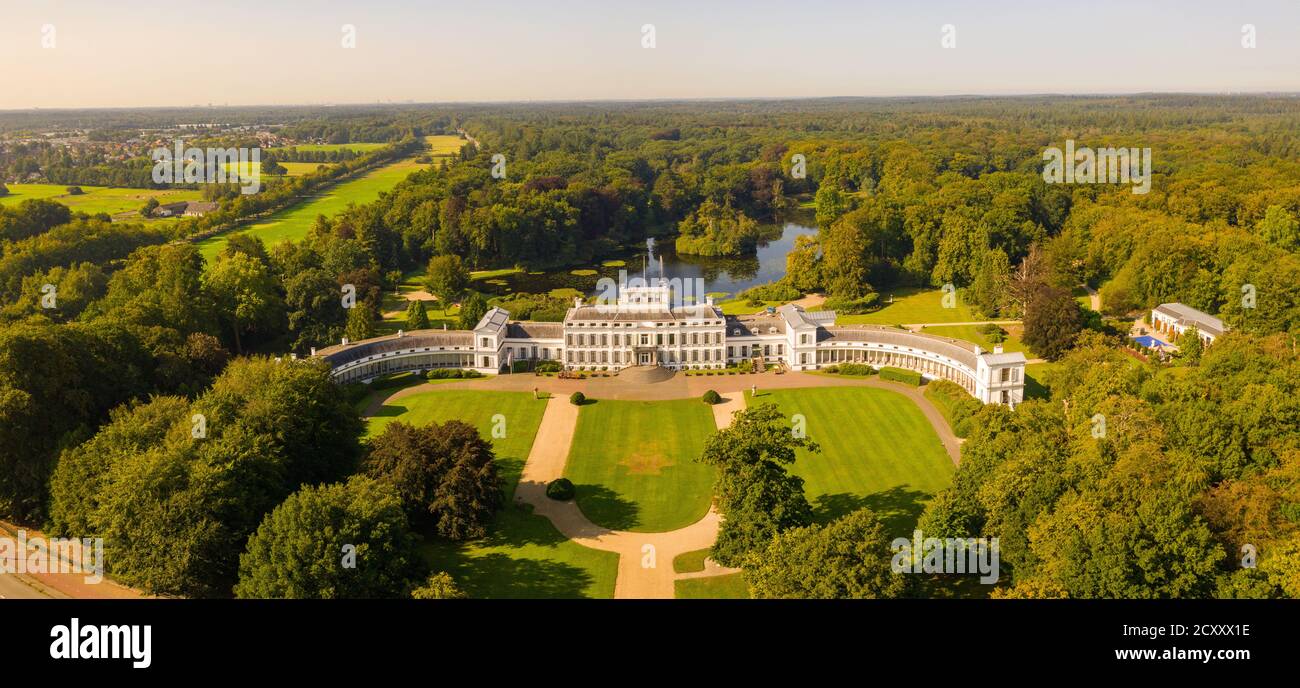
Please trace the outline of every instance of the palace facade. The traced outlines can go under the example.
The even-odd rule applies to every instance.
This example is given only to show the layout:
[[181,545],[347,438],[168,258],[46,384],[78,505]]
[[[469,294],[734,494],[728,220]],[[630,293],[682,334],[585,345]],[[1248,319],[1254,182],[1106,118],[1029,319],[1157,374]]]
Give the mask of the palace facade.
[[493,307],[472,330],[422,330],[343,344],[312,352],[332,365],[334,378],[340,382],[365,381],[390,373],[446,367],[472,369],[489,374],[508,370],[515,361],[557,361],[570,370],[614,372],[630,366],[660,366],[674,370],[721,369],[749,360],[761,369],[776,366],[802,372],[848,362],[912,369],[927,378],[952,380],[981,402],[1015,406],[1023,400],[1025,356],[1020,353],[1004,353],[999,346],[988,352],[969,342],[890,327],[866,325],[837,326],[834,311],[808,311],[792,303],[754,315],[728,316],[709,299],[704,304],[673,306],[671,289],[665,285],[622,288],[615,304],[586,304],[578,298],[561,323],[512,321],[505,310]]

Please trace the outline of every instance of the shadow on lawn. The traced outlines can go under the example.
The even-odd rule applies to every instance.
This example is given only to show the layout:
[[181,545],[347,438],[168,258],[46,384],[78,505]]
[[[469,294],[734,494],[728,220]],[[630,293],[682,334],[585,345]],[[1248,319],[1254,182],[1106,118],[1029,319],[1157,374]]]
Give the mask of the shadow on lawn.
[[905,484],[867,495],[844,493],[822,495],[814,500],[814,519],[817,523],[824,524],[862,508],[870,508],[881,521],[888,533],[899,536],[910,535],[931,495],[920,491],[909,489]]
[[583,514],[595,524],[615,530],[628,530],[639,525],[639,507],[636,503],[626,500],[617,493],[602,485],[592,484],[575,484],[576,499]]
[[407,413],[410,410],[405,406],[394,404],[384,404],[370,417],[396,417]]
[[531,546],[555,548],[568,542],[545,517],[533,515],[530,508],[511,504],[498,514],[489,534],[485,538],[464,543],[455,543],[433,536],[427,537],[424,547],[425,558],[434,570],[449,572],[471,598],[585,598],[594,579],[587,570],[564,562],[545,558],[535,558],[495,551],[478,554],[473,549],[498,547],[511,550]]

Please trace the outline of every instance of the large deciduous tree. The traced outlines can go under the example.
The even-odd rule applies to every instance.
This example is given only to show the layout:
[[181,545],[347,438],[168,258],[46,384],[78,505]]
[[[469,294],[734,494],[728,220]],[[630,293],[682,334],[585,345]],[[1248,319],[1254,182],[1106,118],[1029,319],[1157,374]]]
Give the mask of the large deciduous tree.
[[239,563],[239,580],[233,590],[239,598],[317,599],[393,598],[406,596],[422,568],[416,544],[417,540],[410,530],[399,500],[388,485],[363,477],[355,477],[346,483],[302,488],[269,513],[249,540]]
[[399,421],[391,423],[372,441],[370,453],[365,463],[365,473],[393,485],[414,524],[431,526],[442,537],[459,540],[483,536],[495,513],[501,508],[504,497],[494,461],[495,456],[490,443],[482,438],[475,428],[458,420],[418,428]]

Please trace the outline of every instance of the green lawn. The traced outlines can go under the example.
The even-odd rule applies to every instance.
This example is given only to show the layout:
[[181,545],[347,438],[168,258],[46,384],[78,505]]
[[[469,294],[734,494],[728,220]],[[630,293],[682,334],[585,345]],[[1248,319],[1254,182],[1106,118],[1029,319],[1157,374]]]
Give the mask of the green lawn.
[[[345,209],[350,204],[364,204],[376,200],[380,193],[389,190],[413,172],[425,166],[408,159],[372,170],[359,177],[331,186],[320,193],[273,214],[265,220],[234,231],[256,235],[269,247],[284,240],[300,241],[306,234],[319,215],[332,216]],[[203,256],[210,261],[222,250],[230,233],[224,233],[198,242]]]
[[151,189],[80,186],[84,193],[79,195],[67,195],[68,185],[42,184],[7,184],[10,193],[0,198],[0,205],[15,205],[29,199],[50,199],[67,206],[75,212],[84,212],[88,214],[107,213],[112,216],[130,212],[130,217],[122,218],[131,221],[144,221],[137,211],[152,197],[163,203],[183,201],[202,201],[202,191],[185,189]]
[[711,552],[710,548],[683,553],[674,558],[673,564],[675,573],[686,573],[703,571],[705,567],[705,561]]
[[[991,351],[995,345],[987,336],[979,332],[980,325],[949,325],[922,328],[924,333],[964,340],[979,345],[986,351]],[[1032,357],[1019,337],[1022,329],[1019,325],[1001,325],[1002,329],[1008,333],[1002,344],[1005,352],[1023,352],[1028,357]]]
[[564,475],[575,483],[577,504],[592,522],[610,528],[643,532],[663,532],[685,527],[705,516],[710,505],[714,471],[710,466],[697,462],[707,438],[716,430],[710,407],[695,399],[650,402],[600,400],[582,407]]
[[1027,364],[1025,368],[1025,399],[1045,399],[1050,398],[1050,370],[1053,363],[1038,363],[1034,364]]
[[898,393],[878,388],[807,388],[770,391],[759,396],[758,402],[775,402],[786,417],[803,414],[808,435],[822,446],[819,455],[801,451],[791,471],[805,479],[805,492],[815,508],[818,522],[827,522],[858,508],[869,507],[879,515],[892,535],[909,535],[928,498],[951,483],[954,467],[932,427],[913,401]]
[[674,581],[675,597],[679,599],[749,599],[749,591],[742,572],[724,575]]
[[455,543],[430,537],[421,548],[433,569],[449,572],[469,595],[476,598],[612,598],[618,565],[618,554],[590,549],[567,540],[544,517],[532,515],[527,507],[513,503],[513,493],[542,417],[546,401],[534,400],[531,393],[464,390],[438,390],[411,395],[383,406],[369,424],[372,435],[396,418],[417,425],[459,418],[475,425],[485,437],[491,438],[496,414],[505,416],[505,438],[493,439],[499,470],[506,489],[506,508],[499,514],[487,538],[465,543]]
[[878,324],[887,325],[978,321],[986,319],[977,315],[964,303],[960,293],[956,294],[954,308],[944,308],[942,299],[944,295],[941,289],[923,289],[905,288],[880,293],[881,302],[886,303],[892,294],[893,301],[877,311],[862,315],[852,315],[842,316],[837,319],[838,324]]

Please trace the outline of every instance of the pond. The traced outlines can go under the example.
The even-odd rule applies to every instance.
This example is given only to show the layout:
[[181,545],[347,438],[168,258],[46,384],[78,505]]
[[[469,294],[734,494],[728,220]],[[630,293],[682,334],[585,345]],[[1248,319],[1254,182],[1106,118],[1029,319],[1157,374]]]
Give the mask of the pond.
[[590,296],[595,295],[597,281],[604,276],[618,281],[620,270],[626,270],[628,278],[641,276],[643,264],[648,277],[680,278],[684,281],[699,278],[704,281],[705,292],[724,300],[751,287],[779,280],[786,274],[786,257],[798,236],[817,234],[811,217],[804,213],[782,220],[780,238],[760,243],[754,255],[743,257],[710,257],[676,254],[672,237],[658,241],[648,238],[644,249],[631,252],[598,266],[584,266],[585,269],[507,274],[476,282],[474,287],[489,293],[501,295],[518,292],[547,293],[557,290],[576,290]]

